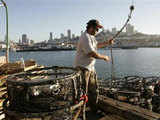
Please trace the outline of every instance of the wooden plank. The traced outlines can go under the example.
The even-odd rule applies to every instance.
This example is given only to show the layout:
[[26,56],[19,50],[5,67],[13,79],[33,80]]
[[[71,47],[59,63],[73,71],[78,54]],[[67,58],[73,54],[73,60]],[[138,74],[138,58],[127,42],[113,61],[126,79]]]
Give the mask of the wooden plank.
[[6,79],[7,77],[7,75],[3,76],[5,75],[1,75],[0,78],[0,80]]
[[36,65],[25,67],[24,71],[28,71],[33,69],[37,67],[37,63]]
[[0,87],[0,92],[2,92],[7,91],[7,87]]
[[2,80],[0,82],[0,87],[5,86],[6,81]]
[[[110,116],[106,116],[100,119],[98,120],[113,120]],[[117,120],[118,120],[118,119],[117,118]]]
[[1,91],[0,93],[0,97],[5,96],[3,95],[7,94],[7,91]]
[[113,118],[117,120],[127,120],[117,115],[113,114],[111,115],[112,117]]
[[0,66],[4,65],[6,62],[6,57],[4,56],[0,56]]
[[19,60],[18,62],[5,64],[0,67],[0,74],[12,74],[24,71],[25,70],[26,71],[34,68],[38,66],[37,65],[35,61],[31,60],[27,60],[26,62],[25,60],[25,69],[24,67],[23,69],[21,64],[22,64]]
[[108,114],[104,117],[99,119],[100,120],[127,120],[117,115],[113,114]]
[[5,115],[3,114],[1,115],[0,116],[0,120],[4,120],[3,119],[5,120]]
[[4,100],[0,100],[0,110],[3,109],[3,104]]
[[142,108],[138,107],[139,106],[134,106],[130,104],[125,103],[115,100],[112,99],[107,97],[101,96],[99,96],[99,100],[98,105],[99,108],[106,112],[111,112],[112,114],[116,114],[120,116],[129,120],[156,120],[160,119],[160,114],[154,113]]

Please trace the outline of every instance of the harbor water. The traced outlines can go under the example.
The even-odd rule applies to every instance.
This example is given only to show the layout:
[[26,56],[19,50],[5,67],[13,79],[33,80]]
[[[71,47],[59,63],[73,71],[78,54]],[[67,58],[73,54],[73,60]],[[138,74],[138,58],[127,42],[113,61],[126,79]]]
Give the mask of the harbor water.
[[[113,50],[114,56],[115,68],[115,72],[117,77],[134,75],[145,76],[160,76],[160,48],[140,48],[138,49],[115,49]],[[25,60],[32,59],[36,60],[38,64],[48,66],[73,66],[74,60],[75,55],[76,51],[52,51],[48,52],[10,52],[10,61],[18,61],[22,58]],[[107,63],[102,60],[97,60],[96,65],[96,70],[98,74],[98,76],[102,78],[106,78],[110,77],[111,73],[111,63],[109,62]],[[99,50],[100,53],[109,55],[110,57],[110,50]],[[5,54],[4,52],[0,52],[0,56]]]

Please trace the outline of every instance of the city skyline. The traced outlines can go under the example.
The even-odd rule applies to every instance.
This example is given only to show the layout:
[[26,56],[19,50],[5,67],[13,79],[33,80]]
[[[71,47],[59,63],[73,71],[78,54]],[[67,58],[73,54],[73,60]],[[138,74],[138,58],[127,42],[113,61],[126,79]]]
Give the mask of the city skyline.
[[[59,37],[55,37],[54,33],[53,32],[49,32],[46,36],[46,39],[45,39],[41,41],[33,40],[31,36],[29,37],[28,38],[28,34],[24,33],[15,40],[12,40],[13,42],[18,43],[22,43],[27,44],[31,42],[29,41],[39,42],[52,41],[63,40],[61,41],[66,40],[72,40],[76,38],[76,39],[80,37],[80,36],[84,31],[82,31],[81,30],[80,35],[75,35],[72,31],[71,29],[67,29],[69,30],[65,31],[65,33],[60,33]],[[149,35],[149,36],[151,35],[160,36],[160,34],[147,34],[140,32],[135,29],[135,26],[129,23],[123,31],[122,34],[125,35],[135,35],[135,37],[137,33],[145,35]],[[104,32],[107,32],[105,33],[109,32],[111,36],[112,35],[113,35],[117,33],[119,29],[115,27],[114,27],[110,29],[104,29]],[[102,30],[101,32],[100,30],[97,35],[99,36],[98,34],[101,34]],[[2,42],[5,40],[0,40]]]
[[[55,37],[52,31],[51,33],[50,31],[49,35],[48,39],[49,37],[49,39],[42,40],[45,41],[51,41],[59,39],[66,39],[67,38],[69,40],[76,38],[74,37],[79,37],[83,32],[82,30],[79,36],[78,34],[77,36],[73,33],[72,32],[71,28],[70,30],[69,28],[66,32],[66,35],[65,33],[61,33],[59,37]],[[130,24],[129,23],[126,27],[126,30],[122,31],[128,34],[134,34],[135,33],[134,26]],[[28,40],[29,42],[29,38],[27,38],[27,34],[22,34],[22,35],[19,39],[19,41],[22,41],[22,43],[27,43]],[[118,30],[115,26],[115,28],[110,29],[112,30],[106,29],[105,30],[105,31],[109,31],[113,34],[115,34],[119,31]],[[43,42],[41,41],[34,41],[37,42]]]
[[[110,29],[114,27],[119,28],[123,25],[127,16],[129,12],[129,7],[132,2],[132,0],[101,0],[101,2],[94,0],[67,0],[69,1],[61,0],[31,0],[26,1],[24,0],[13,0],[15,1],[6,0],[9,8],[9,38],[15,40],[16,40],[24,33],[34,40],[39,41],[46,40],[48,33],[52,31],[54,33],[55,37],[59,37],[61,33],[65,33],[70,28],[76,35],[80,35],[80,32],[85,30],[86,22],[90,19],[94,18],[99,20],[103,24],[106,29]],[[145,33],[152,34],[160,34],[159,29],[159,22],[160,16],[158,12],[160,9],[159,7],[160,1],[154,0],[134,0],[134,3],[136,8],[133,14],[133,18],[132,18],[130,23],[134,25],[138,31]],[[1,25],[1,33],[0,39],[3,40],[5,33],[5,29],[4,20],[5,16],[4,9],[1,8],[2,20]]]

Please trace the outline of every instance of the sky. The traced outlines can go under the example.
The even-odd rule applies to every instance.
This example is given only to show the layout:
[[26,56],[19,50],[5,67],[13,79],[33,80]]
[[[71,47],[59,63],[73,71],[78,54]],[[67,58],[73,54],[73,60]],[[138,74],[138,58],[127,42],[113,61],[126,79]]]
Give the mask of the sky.
[[[104,29],[110,29],[114,27],[120,28],[124,23],[129,13],[129,7],[132,3],[132,0],[9,0],[5,0],[8,6],[9,16],[9,38],[12,40],[18,41],[19,38],[21,38],[22,34],[27,34],[29,38],[35,40],[36,42],[49,39],[49,32],[53,32],[53,37],[60,37],[60,33],[67,34],[67,29],[71,29],[72,33],[77,34],[75,35],[80,35],[80,32],[85,30],[86,24],[90,19],[95,19],[99,20],[101,24],[106,28]],[[132,18],[130,22],[132,24],[135,26],[135,29],[141,32],[151,34],[160,34],[160,0],[133,0],[135,6],[135,10]],[[5,35],[5,9],[0,7],[0,40],[3,40]]]

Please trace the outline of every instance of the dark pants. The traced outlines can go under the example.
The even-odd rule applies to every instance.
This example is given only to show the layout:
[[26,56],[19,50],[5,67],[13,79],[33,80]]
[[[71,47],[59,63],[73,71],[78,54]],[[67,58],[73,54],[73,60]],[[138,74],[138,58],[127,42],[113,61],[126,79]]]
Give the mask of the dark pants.
[[82,81],[82,85],[84,92],[84,94],[88,95],[88,101],[89,105],[93,111],[94,110],[96,109],[96,104],[98,101],[98,97],[99,93],[98,88],[98,84],[96,72],[87,70],[87,69],[81,67],[77,67],[81,70]]

